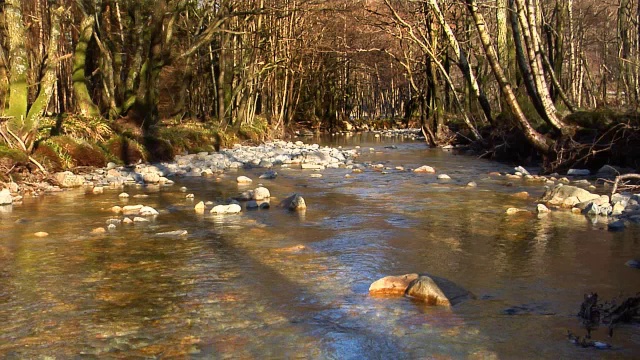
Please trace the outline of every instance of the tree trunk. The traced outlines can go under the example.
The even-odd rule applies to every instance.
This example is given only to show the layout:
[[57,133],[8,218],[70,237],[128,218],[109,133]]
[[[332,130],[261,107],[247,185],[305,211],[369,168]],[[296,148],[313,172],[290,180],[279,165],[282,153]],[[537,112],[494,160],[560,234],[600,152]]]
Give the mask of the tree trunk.
[[77,110],[81,115],[89,117],[95,117],[100,116],[100,111],[93,102],[87,86],[87,80],[85,70],[88,44],[93,34],[93,29],[95,22],[95,18],[91,15],[85,15],[81,23],[79,40],[74,53],[73,60],[73,69],[72,80]]
[[451,28],[445,19],[436,0],[429,0],[429,5],[443,28],[446,36],[456,56],[458,65],[467,80],[477,99],[482,109],[487,121],[492,124],[493,120],[491,112],[491,106],[484,91],[480,87],[467,59],[467,55],[462,47],[457,40]]
[[488,34],[486,28],[486,24],[482,15],[478,11],[477,0],[466,0],[467,9],[472,16],[482,44],[485,54],[507,103],[513,114],[517,123],[528,141],[543,154],[551,154],[553,148],[547,143],[547,139],[532,127],[526,118],[519,105],[509,82],[508,82],[503,70],[498,61],[496,51]]
[[28,83],[27,74],[29,67],[28,57],[25,45],[27,41],[20,0],[7,0],[5,4],[5,18],[8,36],[10,69],[9,74],[9,103],[8,108],[5,113],[6,116],[13,117],[9,124],[9,128],[15,132],[22,133],[23,125],[27,114],[28,100]]

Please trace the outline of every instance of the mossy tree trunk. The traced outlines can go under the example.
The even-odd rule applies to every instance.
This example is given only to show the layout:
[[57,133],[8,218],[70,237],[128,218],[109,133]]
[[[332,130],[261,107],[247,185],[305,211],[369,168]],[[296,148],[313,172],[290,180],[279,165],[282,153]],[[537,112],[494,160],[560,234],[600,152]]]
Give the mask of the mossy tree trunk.
[[60,17],[64,11],[62,7],[50,10],[50,20],[51,26],[45,61],[36,97],[32,104],[29,104],[28,91],[29,87],[27,73],[29,69],[29,63],[25,46],[26,42],[26,30],[19,1],[8,0],[5,9],[10,48],[10,68],[8,81],[9,85],[9,105],[4,115],[11,117],[7,129],[12,135],[11,141],[15,141],[19,147],[26,151],[31,151],[33,146],[35,137],[42,115],[46,110],[53,93],[57,78],[56,69],[56,60],[60,35]]
[[26,43],[26,31],[24,25],[20,0],[7,0],[5,4],[5,16],[8,36],[9,52],[9,103],[5,115],[13,118],[9,124],[10,129],[18,132],[22,132],[24,122],[27,115],[28,103],[28,82],[27,75],[29,67],[28,57],[25,45]]
[[95,18],[90,15],[85,15],[81,23],[80,30],[80,35],[73,57],[73,69],[72,80],[77,109],[79,113],[85,116],[92,117],[100,116],[100,111],[93,101],[89,92],[87,84],[86,71],[85,73],[88,46],[94,31]]

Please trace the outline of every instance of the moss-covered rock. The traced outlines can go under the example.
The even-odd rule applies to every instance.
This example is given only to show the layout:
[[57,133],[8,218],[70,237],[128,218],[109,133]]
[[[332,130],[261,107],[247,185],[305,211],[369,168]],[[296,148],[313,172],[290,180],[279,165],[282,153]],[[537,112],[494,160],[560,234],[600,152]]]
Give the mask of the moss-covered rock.
[[140,161],[147,161],[149,157],[147,152],[143,145],[134,140],[121,135],[114,137],[107,141],[104,145],[108,152],[122,161],[123,163],[128,164],[136,163]]

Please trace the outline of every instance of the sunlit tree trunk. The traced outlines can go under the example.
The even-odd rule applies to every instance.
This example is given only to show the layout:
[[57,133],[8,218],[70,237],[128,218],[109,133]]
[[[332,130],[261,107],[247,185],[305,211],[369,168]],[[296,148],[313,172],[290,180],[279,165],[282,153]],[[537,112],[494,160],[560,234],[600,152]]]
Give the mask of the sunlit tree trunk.
[[498,61],[497,54],[490,37],[487,32],[484,17],[478,12],[477,0],[466,0],[467,8],[472,16],[475,25],[479,35],[485,54],[507,103],[513,115],[523,134],[532,145],[541,152],[548,155],[552,152],[552,148],[545,137],[534,129],[528,121],[516,99],[510,84],[507,79],[503,70]]

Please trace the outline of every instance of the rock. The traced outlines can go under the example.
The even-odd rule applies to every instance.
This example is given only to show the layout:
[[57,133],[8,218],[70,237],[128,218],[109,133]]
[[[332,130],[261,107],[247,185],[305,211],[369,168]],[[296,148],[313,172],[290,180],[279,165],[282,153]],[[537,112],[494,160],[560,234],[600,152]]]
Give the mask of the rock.
[[622,214],[625,209],[625,205],[623,203],[619,202],[617,204],[616,202],[612,208],[612,212],[610,213],[614,216],[617,216]]
[[421,275],[410,283],[406,291],[406,295],[423,301],[430,305],[449,306],[453,306],[463,301],[475,297],[469,291],[446,279],[433,276]]
[[507,174],[504,176],[508,179],[513,180],[521,180],[522,178],[522,176],[521,175],[511,174]]
[[76,175],[69,171],[59,172],[54,175],[55,180],[59,183],[61,187],[66,188],[78,187],[83,185],[85,181],[84,177]]
[[39,232],[34,233],[34,236],[39,237],[47,237],[49,234],[46,232],[41,231]]
[[573,207],[571,210],[572,214],[581,215],[583,209],[577,208],[578,207]]
[[565,184],[569,184],[570,182],[569,178],[563,177],[559,179],[558,178],[558,182]]
[[96,227],[98,228],[94,228],[91,232],[93,234],[102,234],[106,232],[106,229],[102,227]]
[[411,274],[407,274],[398,276],[388,276],[378,280],[372,283],[369,288],[369,295],[392,295],[403,296],[408,288],[412,281],[418,279],[419,275],[415,273]]
[[258,209],[259,207],[259,206],[256,200],[251,200],[246,203],[246,208],[249,209]]
[[125,192],[119,194],[119,198],[120,198],[124,199],[129,198],[129,194]]
[[528,199],[529,197],[529,193],[525,191],[521,191],[523,192],[520,192],[512,194],[512,197],[520,199]]
[[107,225],[111,225],[112,224],[117,225],[121,224],[122,221],[119,219],[111,218],[113,219],[108,219],[106,222]]
[[591,202],[583,211],[584,214],[591,216],[595,216],[600,215],[601,211],[600,206],[598,206],[595,202]]
[[[600,196],[578,187],[559,184],[545,192],[540,201],[546,202],[552,205],[570,207],[578,203],[590,201],[600,198]],[[571,201],[565,202],[568,198],[573,198]]]
[[491,172],[489,173],[488,174],[488,175],[494,177],[499,177],[503,175],[499,172]]
[[465,186],[469,187],[474,188],[478,186],[476,182],[472,181],[466,184],[468,185]]
[[213,209],[209,212],[212,214],[222,215],[227,214],[236,214],[241,212],[241,206],[237,204],[230,204],[228,205],[218,205],[212,208]]
[[109,224],[107,227],[108,232],[109,231],[113,231],[116,230],[117,226],[114,224]]
[[143,180],[145,183],[156,184],[160,182],[160,175],[156,173],[145,173],[143,176]]
[[122,221],[123,224],[132,224],[133,222],[133,220],[129,219],[131,218],[125,217]]
[[187,194],[185,197],[186,199],[191,200],[195,198],[195,195],[193,194]]
[[264,187],[259,187],[255,189],[254,188],[252,199],[255,200],[261,200],[265,199],[270,198],[270,193],[268,189]]
[[175,230],[177,231],[173,231],[157,233],[156,232],[155,236],[160,237],[183,237],[188,235],[188,231],[186,230]]
[[614,221],[608,224],[608,230],[613,231],[620,231],[624,230],[625,226],[625,224],[623,220],[616,220],[618,221]]
[[253,180],[245,176],[238,176],[236,180],[238,184],[250,184],[254,181]]
[[128,205],[121,208],[124,215],[137,215],[141,212],[139,211],[145,206],[141,205]]
[[293,211],[296,210],[304,210],[307,208],[305,200],[300,196],[297,194],[293,194],[293,195],[283,200],[280,204],[281,207],[286,208]]
[[259,208],[262,209],[269,209],[270,207],[270,203],[268,202],[262,202],[261,204],[260,202]]
[[[309,175],[311,176],[309,177],[314,178],[321,178],[323,175],[319,173],[314,173]],[[383,172],[384,175],[387,172]]]
[[147,206],[144,206],[140,209],[139,214],[141,216],[152,216],[159,215],[159,212],[155,209],[151,207]]
[[524,167],[520,166],[514,168],[514,171],[517,172],[521,173],[523,175],[530,175],[530,174]]
[[640,260],[634,259],[633,259],[626,262],[625,265],[631,267],[631,268],[640,269]]
[[278,173],[276,171],[270,170],[259,176],[260,179],[275,179],[278,175]]
[[151,222],[147,219],[142,217],[134,217],[133,222],[136,223],[146,223]]
[[426,165],[423,165],[413,170],[413,172],[418,173],[430,173],[432,174],[436,172],[434,168],[430,166]]
[[195,205],[194,210],[199,213],[203,213],[205,211],[206,207],[205,203],[202,201],[201,201]]
[[586,176],[590,175],[590,171],[587,169],[569,169],[567,173],[567,175],[574,176]]
[[94,186],[92,189],[92,193],[95,194],[100,194],[104,193],[104,188],[101,186]]
[[449,175],[445,174],[441,174],[436,177],[440,180],[449,180],[452,178]]
[[537,213],[549,213],[550,211],[548,207],[543,204],[538,204],[536,208]]
[[10,205],[13,203],[13,199],[9,190],[10,189],[3,189],[1,190],[0,191],[0,206],[3,205]]
[[529,211],[525,209],[515,208],[508,208],[505,213],[508,215],[514,215],[520,213],[529,212]]
[[181,192],[186,192],[188,190],[186,186],[185,188],[184,186],[179,189]]
[[597,177],[606,178],[614,178],[619,175],[619,171],[615,168],[609,165],[605,165],[599,169],[596,174]]

